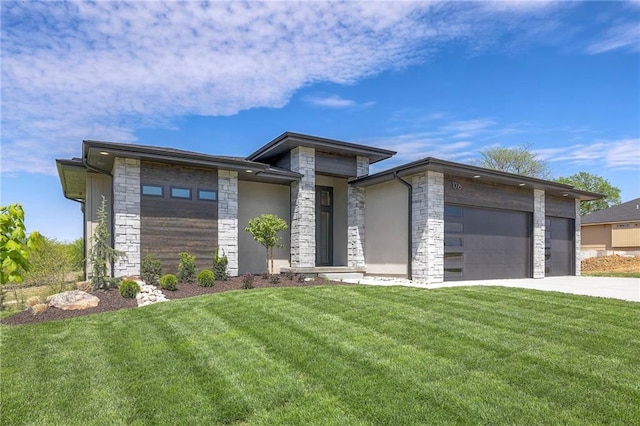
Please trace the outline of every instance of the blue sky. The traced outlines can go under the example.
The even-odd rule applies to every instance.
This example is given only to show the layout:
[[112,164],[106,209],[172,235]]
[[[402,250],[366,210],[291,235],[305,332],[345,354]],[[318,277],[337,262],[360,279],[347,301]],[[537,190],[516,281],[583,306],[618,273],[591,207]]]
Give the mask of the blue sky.
[[18,202],[25,206],[28,229],[66,241],[82,236],[80,205],[63,198],[54,159],[80,156],[83,138],[172,147],[214,154],[246,156],[286,130],[397,150],[397,156],[374,167],[375,171],[428,156],[465,163],[476,161],[479,151],[488,147],[527,145],[550,164],[553,178],[584,171],[600,175],[622,190],[622,201],[640,197],[640,2],[401,2],[315,3],[95,2],[1,2],[2,64],[1,205]]

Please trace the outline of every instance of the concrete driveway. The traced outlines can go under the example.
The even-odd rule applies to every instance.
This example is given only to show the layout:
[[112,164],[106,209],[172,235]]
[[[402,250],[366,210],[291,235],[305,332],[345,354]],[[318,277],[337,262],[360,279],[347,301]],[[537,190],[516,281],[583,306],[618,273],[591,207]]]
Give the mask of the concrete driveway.
[[640,302],[640,278],[625,278],[573,276],[565,276],[563,277],[549,277],[542,279],[511,279],[464,281],[449,282],[427,285],[400,279],[366,277],[357,281],[361,284],[376,285],[403,285],[421,288],[438,288],[468,286],[496,286],[513,287],[574,294],[617,299],[636,302]]

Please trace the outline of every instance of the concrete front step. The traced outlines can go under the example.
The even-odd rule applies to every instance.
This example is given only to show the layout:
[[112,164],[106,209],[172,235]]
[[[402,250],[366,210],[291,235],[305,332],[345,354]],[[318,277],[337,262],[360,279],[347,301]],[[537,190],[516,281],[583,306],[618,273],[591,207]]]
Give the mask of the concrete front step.
[[318,276],[324,278],[334,281],[351,280],[362,280],[364,277],[364,273],[360,272],[334,272],[330,273],[319,273]]

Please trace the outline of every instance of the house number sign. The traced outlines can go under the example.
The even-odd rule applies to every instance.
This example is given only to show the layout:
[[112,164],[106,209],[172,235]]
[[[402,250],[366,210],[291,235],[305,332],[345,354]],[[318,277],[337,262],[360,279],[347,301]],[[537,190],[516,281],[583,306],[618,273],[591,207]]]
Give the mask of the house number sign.
[[455,190],[462,190],[463,188],[462,184],[459,183],[454,181],[453,183],[452,181],[452,188]]

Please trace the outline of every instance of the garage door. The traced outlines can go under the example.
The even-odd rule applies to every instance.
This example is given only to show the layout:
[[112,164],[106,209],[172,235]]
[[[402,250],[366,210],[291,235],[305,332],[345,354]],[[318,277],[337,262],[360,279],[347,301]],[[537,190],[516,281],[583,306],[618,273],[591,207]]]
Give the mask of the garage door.
[[574,274],[574,219],[554,217],[546,217],[545,224],[545,276],[565,276]]
[[532,276],[531,233],[531,213],[445,205],[445,245],[444,274],[445,281],[512,278],[527,278]]

